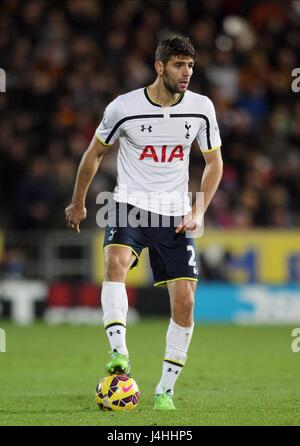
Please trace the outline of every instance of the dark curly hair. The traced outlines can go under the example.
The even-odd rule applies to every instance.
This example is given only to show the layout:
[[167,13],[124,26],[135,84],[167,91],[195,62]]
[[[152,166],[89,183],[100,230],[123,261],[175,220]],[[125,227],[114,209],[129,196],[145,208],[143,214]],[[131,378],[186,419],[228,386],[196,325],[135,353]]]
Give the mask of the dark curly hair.
[[162,61],[165,65],[172,56],[181,56],[190,57],[195,59],[196,55],[195,49],[188,37],[180,36],[174,36],[174,37],[161,40],[158,44],[155,54],[155,61]]

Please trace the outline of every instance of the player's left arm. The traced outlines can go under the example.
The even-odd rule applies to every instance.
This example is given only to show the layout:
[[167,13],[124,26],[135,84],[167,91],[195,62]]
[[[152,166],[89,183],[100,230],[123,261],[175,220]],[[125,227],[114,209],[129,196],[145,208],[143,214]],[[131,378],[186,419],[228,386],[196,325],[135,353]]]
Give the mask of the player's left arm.
[[206,163],[202,178],[200,192],[204,194],[201,198],[201,205],[196,198],[196,200],[192,208],[191,212],[186,215],[179,226],[176,229],[176,233],[189,231],[193,231],[202,224],[203,217],[217,189],[221,180],[223,171],[223,162],[220,148],[211,151],[202,152]]
[[211,100],[206,96],[206,101],[201,103],[205,123],[200,128],[196,138],[203,155],[206,163],[202,178],[200,191],[201,193],[200,200],[196,198],[196,200],[192,208],[191,212],[186,215],[179,226],[177,227],[176,232],[195,231],[197,227],[201,227],[204,214],[206,211],[220,183],[223,171],[223,165],[220,147],[222,143],[221,140],[214,106]]
[[220,148],[219,148],[210,152],[202,152],[206,163],[202,178],[200,192],[204,193],[203,194],[203,208],[204,213],[205,213],[220,183],[222,177],[223,171],[223,162]]

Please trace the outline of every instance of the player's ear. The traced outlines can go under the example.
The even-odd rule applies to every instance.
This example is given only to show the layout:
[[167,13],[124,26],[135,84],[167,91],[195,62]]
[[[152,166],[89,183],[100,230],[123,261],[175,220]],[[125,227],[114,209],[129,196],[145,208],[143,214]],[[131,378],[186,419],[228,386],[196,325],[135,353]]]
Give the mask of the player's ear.
[[163,62],[161,61],[156,61],[155,64],[155,68],[158,75],[161,76],[163,75]]

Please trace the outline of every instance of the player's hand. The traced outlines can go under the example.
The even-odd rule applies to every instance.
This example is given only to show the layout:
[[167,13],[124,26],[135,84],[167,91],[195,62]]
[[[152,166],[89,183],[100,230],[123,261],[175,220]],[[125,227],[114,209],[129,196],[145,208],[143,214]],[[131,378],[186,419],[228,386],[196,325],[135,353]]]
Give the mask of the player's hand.
[[87,215],[87,211],[84,205],[76,204],[71,203],[65,210],[65,214],[68,227],[75,230],[76,232],[80,233],[79,225],[85,219]]
[[190,232],[194,231],[200,227],[202,223],[202,219],[200,215],[195,214],[191,211],[183,218],[181,222],[178,226],[175,231],[177,233],[181,233]]

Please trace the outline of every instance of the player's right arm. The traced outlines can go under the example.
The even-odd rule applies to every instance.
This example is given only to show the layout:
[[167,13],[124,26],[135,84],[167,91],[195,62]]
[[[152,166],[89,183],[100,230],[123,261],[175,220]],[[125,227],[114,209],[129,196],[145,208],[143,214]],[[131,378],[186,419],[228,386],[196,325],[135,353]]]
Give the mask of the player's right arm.
[[80,223],[86,218],[87,214],[85,203],[87,192],[92,181],[99,167],[103,156],[108,149],[111,148],[120,136],[123,113],[123,105],[118,97],[106,107],[102,120],[96,131],[94,136],[88,148],[82,157],[77,174],[72,200],[70,205],[65,209],[65,213],[68,226],[78,232]]
[[104,145],[94,134],[94,136],[88,148],[83,155],[78,169],[71,203],[65,210],[65,214],[67,222],[69,228],[76,230],[74,231],[80,232],[79,225],[87,217],[87,211],[85,205],[86,196],[90,185],[98,169],[104,154],[112,146]]

